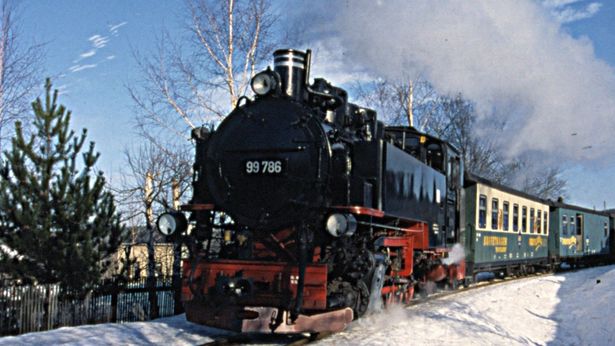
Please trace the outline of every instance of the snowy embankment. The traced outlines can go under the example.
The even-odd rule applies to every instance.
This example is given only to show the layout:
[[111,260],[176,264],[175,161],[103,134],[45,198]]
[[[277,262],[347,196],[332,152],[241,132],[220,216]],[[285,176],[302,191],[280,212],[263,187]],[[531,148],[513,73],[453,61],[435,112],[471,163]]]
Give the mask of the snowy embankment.
[[[490,286],[464,292],[407,308],[397,308],[387,312],[363,318],[353,323],[348,330],[320,341],[324,345],[409,345],[458,345],[477,344],[482,345],[541,344],[564,345],[604,345],[615,344],[615,265],[562,274],[527,278],[513,282]],[[81,345],[131,344],[196,345],[212,341],[212,336],[220,335],[222,331],[195,325],[185,321],[184,315],[147,322],[94,325],[60,329],[48,332],[32,333],[16,337],[0,338],[0,345],[64,344]]]

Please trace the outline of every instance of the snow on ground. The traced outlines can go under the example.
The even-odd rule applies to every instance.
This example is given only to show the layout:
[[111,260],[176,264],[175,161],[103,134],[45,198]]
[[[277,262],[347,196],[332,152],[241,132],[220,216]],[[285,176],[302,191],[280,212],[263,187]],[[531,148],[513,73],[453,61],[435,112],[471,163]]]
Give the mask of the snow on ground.
[[615,265],[562,274],[528,278],[514,282],[480,288],[407,308],[399,308],[389,312],[360,319],[343,332],[321,341],[320,345],[409,345],[526,345],[530,344],[549,345],[615,345]]
[[187,322],[184,315],[180,315],[147,322],[136,322],[120,324],[111,323],[73,327],[65,327],[46,332],[30,333],[14,337],[8,337],[0,338],[0,345],[100,345],[163,345],[167,346],[176,345],[199,345],[213,341],[212,336],[226,334],[226,332],[216,329],[202,326]]
[[[530,278],[476,289],[406,308],[399,307],[383,313],[362,318],[351,325],[348,330],[319,341],[320,345],[469,345],[525,345],[529,344],[550,345],[615,345],[615,265],[562,274]],[[21,336],[0,338],[0,345],[43,345],[47,344],[94,345],[195,345],[209,342],[223,331],[193,324],[185,321],[184,315],[147,322],[140,322],[121,324],[104,324],[57,329],[53,331],[27,334]]]

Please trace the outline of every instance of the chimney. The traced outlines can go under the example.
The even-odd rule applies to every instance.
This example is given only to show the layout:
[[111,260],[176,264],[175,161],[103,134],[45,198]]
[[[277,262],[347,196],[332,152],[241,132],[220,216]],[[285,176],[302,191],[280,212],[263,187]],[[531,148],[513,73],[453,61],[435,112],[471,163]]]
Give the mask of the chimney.
[[297,100],[303,100],[305,88],[307,84],[307,80],[309,76],[309,67],[310,51],[305,52],[292,49],[281,49],[283,50],[278,50],[273,53],[274,59],[274,71],[279,74],[281,81],[281,89],[283,93]]

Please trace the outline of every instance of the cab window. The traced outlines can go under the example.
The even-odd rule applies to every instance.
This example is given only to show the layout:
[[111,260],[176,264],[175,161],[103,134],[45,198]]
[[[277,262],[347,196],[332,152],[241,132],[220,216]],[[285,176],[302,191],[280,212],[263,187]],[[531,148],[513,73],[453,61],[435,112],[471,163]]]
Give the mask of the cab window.
[[565,213],[562,217],[562,234],[563,236],[567,236],[568,234],[568,223],[567,216]]

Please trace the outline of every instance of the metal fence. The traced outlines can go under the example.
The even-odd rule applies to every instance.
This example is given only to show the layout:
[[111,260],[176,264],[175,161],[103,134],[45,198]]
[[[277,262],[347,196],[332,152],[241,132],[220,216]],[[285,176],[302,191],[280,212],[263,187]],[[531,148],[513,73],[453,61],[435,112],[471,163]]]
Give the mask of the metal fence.
[[[46,285],[16,286],[0,287],[0,336],[48,330],[65,326],[73,326],[98,323],[144,321],[155,315],[150,309],[150,304],[146,278],[130,282],[120,281],[108,281],[81,297],[76,297],[65,291],[57,284]],[[158,310],[158,317],[171,316],[182,311],[179,299],[178,288],[173,287],[171,278],[158,279],[156,281],[156,290]]]

